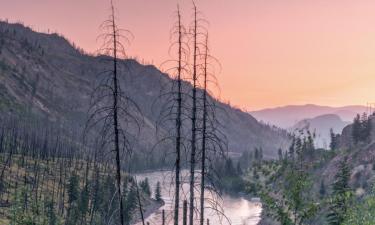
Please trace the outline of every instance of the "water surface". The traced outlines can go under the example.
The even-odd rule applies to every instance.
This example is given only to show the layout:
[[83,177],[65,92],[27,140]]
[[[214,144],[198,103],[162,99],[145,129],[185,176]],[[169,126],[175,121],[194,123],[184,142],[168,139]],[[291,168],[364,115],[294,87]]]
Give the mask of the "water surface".
[[[215,210],[207,209],[205,217],[209,219],[211,225],[223,224],[224,225],[228,224],[237,225],[256,225],[260,220],[260,216],[262,208],[260,203],[253,202],[241,196],[224,195],[220,197],[208,192],[204,192],[207,197],[206,204],[207,207],[215,208]],[[166,225],[173,224],[173,213],[171,210],[173,209],[174,185],[173,173],[169,171],[158,171],[156,172],[144,173],[136,175],[138,181],[148,178],[152,190],[152,194],[154,197],[154,191],[158,180],[161,184],[161,191],[162,197],[165,202],[165,205],[155,212],[146,218],[146,221],[150,223],[150,225],[161,225],[162,211],[164,208],[166,215]],[[182,173],[182,179],[184,183],[182,187],[181,200],[185,199],[189,199],[188,190],[189,192],[189,186],[187,183],[189,179],[188,175],[188,171],[184,170]],[[194,194],[198,198],[199,196],[199,186]],[[195,218],[199,218],[198,212],[196,212]],[[182,211],[180,214],[180,218],[182,218]],[[198,225],[198,220],[194,223]],[[218,204],[214,204],[213,202],[218,202]],[[182,207],[182,203],[181,201],[180,207]],[[216,212],[220,210],[220,213]],[[136,224],[141,225],[141,223]]]

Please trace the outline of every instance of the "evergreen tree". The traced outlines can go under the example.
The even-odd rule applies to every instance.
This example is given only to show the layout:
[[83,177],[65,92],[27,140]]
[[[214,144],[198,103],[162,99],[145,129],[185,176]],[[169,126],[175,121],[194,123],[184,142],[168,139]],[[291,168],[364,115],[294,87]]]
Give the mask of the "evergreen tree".
[[283,153],[281,148],[279,148],[278,151],[278,155],[279,161],[282,161],[283,159]]
[[367,142],[369,139],[371,132],[371,121],[370,117],[368,117],[366,113],[363,113],[361,120],[361,131],[360,136],[361,134],[361,139],[363,142]]
[[336,135],[331,127],[330,132],[330,146],[329,146],[331,150],[336,150],[338,146],[338,136],[340,135]]
[[99,209],[99,207],[102,203],[102,187],[101,185],[99,172],[98,168],[95,168],[95,175],[92,182],[93,184],[91,187],[91,206],[90,211],[91,217],[90,215],[90,220],[91,222],[94,218],[94,217]]
[[155,197],[156,201],[160,202],[162,201],[161,194],[161,185],[159,181],[158,181],[156,185],[155,192]]
[[350,173],[350,169],[347,162],[346,156],[340,163],[338,172],[335,177],[335,180],[332,187],[333,191],[330,201],[329,212],[327,216],[327,220],[330,225],[341,225],[343,222],[349,208],[349,204],[352,194],[349,185]]
[[56,213],[54,206],[54,202],[52,200],[48,199],[45,202],[45,211],[47,215],[48,221],[48,225],[56,225],[60,224],[59,219]]
[[90,196],[89,190],[86,184],[86,187],[82,190],[80,195],[80,199],[78,203],[78,209],[80,214],[80,218],[83,220],[84,220],[88,211],[89,203],[89,194]]
[[134,213],[134,211],[137,207],[137,191],[135,185],[138,185],[134,182],[132,182],[129,188],[128,193],[126,198],[126,202],[124,210],[124,214],[125,224],[130,224],[132,217],[132,216]]
[[263,159],[263,150],[261,146],[259,149],[259,159],[261,163]]
[[66,222],[67,225],[73,225],[77,224],[78,220],[78,208],[77,201],[79,198],[80,191],[79,188],[79,178],[77,174],[73,173],[69,179],[68,188],[67,193],[68,191],[68,208]]
[[360,141],[361,137],[361,121],[360,116],[358,113],[357,115],[354,119],[352,127],[352,137],[355,144],[356,144]]
[[241,162],[239,160],[237,163],[237,173],[238,175],[242,175],[243,173],[243,171],[241,166]]
[[259,151],[257,147],[255,147],[254,153],[254,157],[257,162],[259,159]]
[[234,176],[236,173],[235,166],[234,168],[233,161],[229,158],[225,160],[225,171],[224,171],[226,176]]
[[292,142],[289,148],[288,155],[291,161],[293,162],[295,158],[295,142],[296,138],[294,136],[292,139]]
[[79,197],[79,177],[74,173],[70,176],[68,187],[67,193],[68,191],[68,203],[71,204],[76,201]]
[[320,184],[320,188],[319,191],[320,197],[324,197],[326,194],[326,189],[325,184],[323,179],[322,179]]
[[148,179],[146,176],[145,180],[141,181],[140,184],[141,189],[143,192],[144,193],[149,196],[151,196],[151,190]]

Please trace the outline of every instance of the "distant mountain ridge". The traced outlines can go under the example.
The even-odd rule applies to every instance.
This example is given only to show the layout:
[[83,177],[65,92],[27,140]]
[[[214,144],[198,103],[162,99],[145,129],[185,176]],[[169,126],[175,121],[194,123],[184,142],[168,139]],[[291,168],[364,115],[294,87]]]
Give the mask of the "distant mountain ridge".
[[339,116],[343,121],[352,121],[356,114],[361,114],[367,111],[367,109],[365,106],[357,105],[338,107],[323,106],[311,104],[305,105],[290,105],[281,107],[265,109],[251,112],[249,113],[253,116],[259,121],[277,126],[283,128],[288,128],[292,127],[296,124],[302,120],[306,119],[310,119],[319,116],[329,114],[335,114]]
[[[0,22],[0,112],[22,112],[29,109],[35,114],[47,117],[51,120],[71,121],[75,126],[80,127],[84,125],[92,89],[99,73],[108,66],[103,60],[107,56],[93,56],[85,54],[73,46],[64,38],[56,34],[37,33],[22,25]],[[278,147],[284,148],[289,144],[289,140],[285,132],[260,123],[249,114],[221,102],[217,102],[221,109],[217,116],[224,126],[223,131],[229,141],[228,146],[230,151],[241,152],[259,147],[263,147],[265,157],[271,158],[276,156]],[[139,106],[143,114],[145,122],[137,145],[138,150],[150,149],[156,143],[155,134],[158,112],[161,105],[157,105],[152,109],[150,107],[158,96],[162,87],[168,88],[167,84],[171,81],[170,77],[151,65],[143,65],[134,60],[125,60],[124,63],[131,68],[131,72],[124,75],[129,82],[125,84],[127,92]],[[184,85],[189,86],[185,81]]]

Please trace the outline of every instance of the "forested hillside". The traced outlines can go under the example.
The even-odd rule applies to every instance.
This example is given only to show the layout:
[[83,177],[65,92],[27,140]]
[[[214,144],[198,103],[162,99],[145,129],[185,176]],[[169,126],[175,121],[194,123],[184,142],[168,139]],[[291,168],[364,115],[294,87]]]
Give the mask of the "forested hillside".
[[330,149],[319,149],[314,146],[313,135],[306,133],[295,137],[288,151],[280,153],[279,161],[255,163],[245,176],[249,181],[248,192],[262,196],[264,207],[262,224],[279,224],[283,225],[290,224],[325,224],[329,225],[340,224],[346,225],[363,224],[372,224],[375,219],[374,191],[375,169],[374,159],[375,155],[374,116],[364,114],[355,118],[353,123],[344,128],[342,133],[331,137]]
[[[83,128],[86,122],[91,93],[98,79],[98,75],[107,68],[106,62],[107,56],[95,56],[87,54],[72,45],[68,41],[58,34],[49,34],[37,33],[19,24],[12,24],[0,22],[0,92],[1,98],[0,107],[3,112],[12,112],[12,114],[22,115],[26,112],[30,112],[39,117],[63,124],[65,128],[72,130]],[[135,60],[129,59],[122,66],[128,67],[128,73],[122,75],[127,82],[124,86],[128,95],[137,103],[144,119],[140,132],[130,131],[132,135],[137,136],[137,143],[134,143],[140,151],[150,150],[156,143],[155,131],[162,103],[156,101],[163,89],[167,89],[170,84],[171,78],[151,65],[143,65]],[[258,123],[252,116],[221,102],[216,102],[219,106],[218,118],[223,127],[223,133],[227,136],[229,150],[235,152],[242,152],[246,150],[252,150],[256,147],[263,147],[265,156],[271,158],[276,156],[277,149],[280,147],[284,148],[289,141],[287,135],[284,131]],[[184,86],[188,87],[190,84],[184,82]]]

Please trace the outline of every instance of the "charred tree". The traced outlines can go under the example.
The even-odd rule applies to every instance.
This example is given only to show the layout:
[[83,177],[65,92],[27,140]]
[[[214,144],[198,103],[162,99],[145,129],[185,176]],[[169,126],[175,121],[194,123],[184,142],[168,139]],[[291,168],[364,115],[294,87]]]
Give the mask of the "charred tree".
[[195,183],[196,151],[197,144],[196,141],[196,135],[197,129],[196,125],[197,115],[197,79],[198,81],[197,66],[198,46],[197,39],[198,33],[197,8],[193,1],[194,7],[194,14],[193,31],[192,36],[193,34],[193,59],[192,86],[192,101],[191,124],[191,135],[190,170],[190,180],[189,203],[189,225],[193,225],[194,223],[193,218],[194,220],[194,195]]
[[[140,110],[134,101],[124,93],[125,72],[129,72],[130,62],[125,60],[127,56],[123,42],[129,43],[132,36],[131,31],[120,29],[117,25],[117,20],[115,14],[115,8],[111,0],[111,12],[108,20],[104,21],[101,26],[104,32],[98,37],[104,40],[99,52],[104,55],[103,59],[106,63],[108,69],[99,74],[99,83],[93,92],[89,114],[89,118],[86,125],[85,133],[91,131],[100,136],[100,148],[114,152],[114,159],[113,163],[115,172],[116,190],[118,198],[119,218],[121,225],[125,225],[124,216],[124,200],[122,196],[122,170],[125,166],[121,163],[126,157],[130,158],[132,149],[130,141],[134,135],[129,131],[128,127],[132,124],[140,130],[139,120],[142,120]],[[93,129],[99,127],[99,129]],[[89,135],[84,136],[89,137]]]

